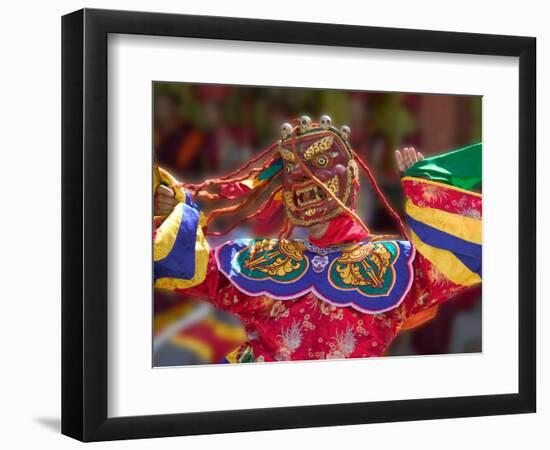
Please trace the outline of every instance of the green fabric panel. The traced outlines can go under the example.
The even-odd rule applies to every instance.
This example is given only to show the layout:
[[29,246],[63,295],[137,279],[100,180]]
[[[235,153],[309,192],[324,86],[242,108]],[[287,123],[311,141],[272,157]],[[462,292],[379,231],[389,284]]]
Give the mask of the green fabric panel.
[[460,188],[468,190],[480,190],[482,183],[482,143],[477,143],[466,147],[428,158],[418,162],[405,171],[404,176],[409,176],[423,178],[451,185]]
[[268,180],[273,177],[276,173],[282,169],[283,165],[282,159],[277,159],[277,160],[265,169],[258,175],[258,179],[259,181]]

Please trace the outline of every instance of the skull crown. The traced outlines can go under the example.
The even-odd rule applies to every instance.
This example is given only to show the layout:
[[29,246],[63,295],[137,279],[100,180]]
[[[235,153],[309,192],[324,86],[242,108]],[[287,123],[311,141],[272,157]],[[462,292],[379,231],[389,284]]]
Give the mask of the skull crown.
[[[337,129],[332,126],[332,120],[329,115],[323,114],[320,118],[318,125],[313,123],[311,118],[307,115],[303,115],[299,118],[298,125],[299,132],[303,133],[311,129],[319,129],[327,130],[331,129],[339,134],[342,139],[348,142],[351,132],[349,126],[344,125]],[[290,123],[284,123],[280,129],[282,140],[289,138],[292,134],[293,128]]]

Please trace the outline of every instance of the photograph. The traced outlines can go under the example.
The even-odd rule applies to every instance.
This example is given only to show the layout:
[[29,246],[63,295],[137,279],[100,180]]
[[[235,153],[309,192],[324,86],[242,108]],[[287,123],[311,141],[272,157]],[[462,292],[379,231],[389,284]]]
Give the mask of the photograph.
[[152,81],[152,169],[153,277],[152,367],[331,360],[353,358],[419,356],[482,353],[482,96],[441,93],[388,92],[192,83],[176,81]]

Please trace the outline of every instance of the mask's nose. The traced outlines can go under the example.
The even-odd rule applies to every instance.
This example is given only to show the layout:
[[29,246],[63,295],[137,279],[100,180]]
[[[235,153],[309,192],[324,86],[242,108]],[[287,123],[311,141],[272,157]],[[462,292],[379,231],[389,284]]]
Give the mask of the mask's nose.
[[294,164],[291,171],[289,175],[290,179],[294,182],[299,182],[304,181],[307,177],[306,175],[299,164]]

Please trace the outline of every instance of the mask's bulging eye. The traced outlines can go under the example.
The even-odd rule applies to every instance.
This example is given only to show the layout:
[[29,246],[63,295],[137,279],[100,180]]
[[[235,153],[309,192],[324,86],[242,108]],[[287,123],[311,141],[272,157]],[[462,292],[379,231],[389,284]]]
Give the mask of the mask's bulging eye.
[[286,164],[285,167],[286,173],[289,174],[291,173],[293,169],[292,164]]
[[330,158],[326,155],[320,155],[315,158],[314,163],[317,167],[321,168],[325,168],[329,166],[330,164]]

